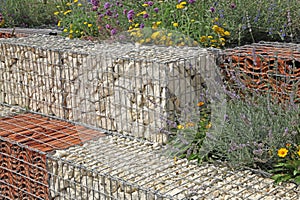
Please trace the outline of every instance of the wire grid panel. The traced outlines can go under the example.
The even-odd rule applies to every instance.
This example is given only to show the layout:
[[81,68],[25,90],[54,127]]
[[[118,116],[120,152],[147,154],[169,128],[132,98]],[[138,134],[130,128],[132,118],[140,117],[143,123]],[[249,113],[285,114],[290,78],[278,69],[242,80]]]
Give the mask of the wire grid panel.
[[[142,142],[126,137],[111,136],[99,137],[83,143],[78,143],[79,134],[83,134],[72,123],[40,116],[36,114],[28,113],[10,112],[10,117],[1,118],[1,134],[0,138],[1,144],[0,159],[1,181],[0,197],[6,200],[15,199],[23,199],[84,200],[88,199],[95,200],[105,199],[122,200],[186,199],[299,199],[299,187],[293,184],[288,184],[280,186],[274,186],[272,180],[261,176],[249,170],[234,171],[227,167],[219,165],[204,164],[200,166],[186,160],[174,160],[159,154],[164,148],[156,144]],[[29,135],[27,129],[33,120],[40,120],[32,131],[35,134]],[[23,129],[13,134],[9,134],[15,129]],[[50,125],[56,125],[57,131]],[[44,132],[37,130],[44,127]],[[97,130],[89,130],[96,134]],[[12,126],[5,129],[9,123]],[[72,129],[75,133],[69,134]]]
[[218,58],[222,60],[220,62],[220,66],[228,83],[240,92],[244,91],[243,86],[263,93],[267,91],[274,97],[282,102],[300,103],[300,91],[299,87],[300,81],[300,75],[299,71],[300,67],[300,46],[296,44],[282,43],[261,42],[232,49],[228,49],[221,53],[224,54]]
[[[181,116],[183,121],[186,117],[185,108],[195,107],[199,98],[202,86],[200,68],[205,67],[208,54],[207,50],[196,48],[172,48],[148,46],[136,46],[130,43],[124,44],[101,44],[73,42],[59,37],[35,36],[24,38],[2,40],[1,45],[2,52],[1,73],[1,101],[11,105],[19,105],[33,111],[98,127],[111,131],[116,131],[162,143],[166,142],[167,136],[163,130],[169,128],[168,122],[176,120],[175,116]],[[52,45],[47,46],[50,40]]]

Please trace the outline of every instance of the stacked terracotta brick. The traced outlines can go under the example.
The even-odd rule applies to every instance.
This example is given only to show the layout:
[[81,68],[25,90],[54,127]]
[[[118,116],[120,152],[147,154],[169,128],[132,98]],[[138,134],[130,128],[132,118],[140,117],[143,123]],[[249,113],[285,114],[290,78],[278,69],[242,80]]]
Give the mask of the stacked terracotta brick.
[[22,200],[31,199],[38,199],[45,200],[49,199],[49,188],[48,179],[49,177],[47,169],[46,158],[47,153],[59,149],[65,149],[71,146],[80,145],[86,141],[99,136],[103,136],[103,134],[97,131],[87,129],[82,126],[76,126],[67,122],[52,119],[39,115],[26,113],[13,116],[9,116],[4,118],[0,118],[0,199],[18,199]]
[[299,86],[300,82],[300,45],[293,44],[273,43],[262,42],[233,49],[224,50],[223,55],[220,59],[220,64],[222,71],[225,76],[226,82],[237,87],[240,91],[243,91],[242,87],[245,87],[259,91],[268,91],[277,99],[281,101],[289,101],[300,102],[300,90]]
[[5,38],[20,37],[24,37],[28,36],[28,34],[18,33],[15,34],[7,32],[0,32],[0,38]]

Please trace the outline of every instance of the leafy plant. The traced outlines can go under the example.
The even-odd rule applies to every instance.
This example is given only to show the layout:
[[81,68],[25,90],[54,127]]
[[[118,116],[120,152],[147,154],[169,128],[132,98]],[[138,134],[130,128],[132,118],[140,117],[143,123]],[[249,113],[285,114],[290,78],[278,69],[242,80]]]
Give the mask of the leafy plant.
[[200,156],[199,151],[201,147],[206,136],[207,132],[212,126],[210,119],[209,110],[209,106],[203,102],[199,102],[197,106],[199,107],[199,111],[197,116],[192,116],[188,122],[182,122],[178,124],[175,130],[175,134],[170,138],[168,145],[171,150],[172,156],[180,158],[186,158],[189,160],[198,160],[199,164],[202,160],[202,157]]
[[75,1],[62,1],[62,3],[56,6],[57,10],[53,13],[58,19],[57,27],[58,26],[63,28],[63,35],[68,37],[71,38],[92,37],[97,36],[99,35],[98,28],[96,22],[97,18],[97,14],[93,11],[91,9],[86,3],[84,4],[81,3],[77,0],[73,0]]
[[2,12],[5,22],[3,25],[5,27],[45,27],[54,26],[56,22],[56,18],[52,15],[55,9],[55,5],[56,1],[50,1],[30,0],[6,0],[1,2],[0,8]]
[[300,133],[299,126],[299,105],[295,105],[285,106],[281,105],[269,96],[269,95],[252,92],[250,96],[242,98],[237,95],[235,99],[230,99],[227,103],[227,112],[225,117],[224,115],[225,123],[222,132],[206,137],[203,143],[200,153],[203,157],[212,154],[222,158],[228,161],[234,166],[239,166],[244,165],[257,168],[270,169],[276,158],[274,151],[286,143],[295,143],[299,142],[299,137]]
[[274,166],[274,169],[270,170],[270,172],[274,174],[272,177],[275,181],[275,183],[279,183],[285,181],[292,181],[296,183],[296,184],[300,184],[300,145],[297,145],[288,143],[285,147],[278,149],[277,153],[278,157],[277,162]]

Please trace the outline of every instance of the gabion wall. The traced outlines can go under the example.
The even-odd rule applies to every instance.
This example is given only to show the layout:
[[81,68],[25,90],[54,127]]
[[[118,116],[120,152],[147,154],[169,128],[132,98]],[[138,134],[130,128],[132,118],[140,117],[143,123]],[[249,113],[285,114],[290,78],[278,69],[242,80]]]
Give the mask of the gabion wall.
[[[279,185],[274,185],[272,180],[252,170],[233,170],[222,165],[204,164],[200,166],[184,159],[178,160],[160,154],[166,151],[160,144],[165,142],[168,136],[163,130],[170,128],[169,120],[173,121],[178,115],[182,121],[191,117],[185,110],[196,105],[201,95],[205,69],[212,69],[210,59],[214,60],[214,56],[201,48],[171,48],[152,46],[137,46],[131,43],[97,44],[91,42],[39,35],[25,38],[0,40],[0,194],[0,198],[7,200],[23,199],[84,200],[88,199],[95,200],[109,199],[113,200],[202,199],[299,199],[299,186],[291,183]],[[151,141],[139,140],[137,138],[145,138]]]
[[221,71],[222,71],[227,83],[238,92],[243,93],[246,87],[250,89],[250,91],[257,91],[263,93],[269,92],[274,98],[280,102],[300,103],[300,45],[288,43],[259,42],[261,43],[255,43],[251,45],[247,45],[233,49],[225,49],[218,58]]
[[182,48],[146,46],[137,46],[133,44],[96,44],[89,42],[67,40],[59,37],[43,36],[32,36],[24,38],[1,40],[0,45],[1,52],[0,83],[0,101],[12,105],[18,105],[43,114],[52,115],[65,119],[83,123],[109,130],[162,143],[166,142],[167,136],[163,130],[169,128],[168,120],[175,120],[174,116],[181,115],[184,120],[184,109],[195,107],[199,98],[201,90],[201,81],[200,68],[204,68],[208,65],[207,58],[214,56],[203,49],[195,48]]

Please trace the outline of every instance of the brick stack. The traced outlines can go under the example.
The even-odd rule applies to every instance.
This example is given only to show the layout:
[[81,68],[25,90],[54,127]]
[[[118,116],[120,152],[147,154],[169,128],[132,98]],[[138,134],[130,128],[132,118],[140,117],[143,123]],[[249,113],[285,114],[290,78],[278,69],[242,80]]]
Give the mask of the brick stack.
[[287,100],[289,101],[300,102],[300,91],[299,87],[300,81],[300,46],[295,44],[272,43],[262,42],[244,46],[238,48],[225,50],[220,60],[221,60],[220,66],[227,82],[231,85],[238,86],[240,92],[242,87],[240,86],[250,88],[253,92],[253,89],[264,92],[268,91],[277,99],[282,102]]
[[97,137],[105,135],[97,131],[91,130],[81,126],[76,126],[70,123],[52,119],[39,115],[27,113],[13,116],[9,116],[4,118],[0,118],[0,198],[17,200],[16,199],[24,200],[27,199],[41,199],[45,200],[49,199],[49,188],[48,181],[49,175],[47,170],[46,157],[47,153],[59,149],[65,149],[71,146],[80,145],[84,142]]
[[42,199],[46,200],[49,199],[48,183],[47,182],[48,178],[48,174],[46,168],[46,155],[38,153],[27,148],[21,147],[16,144],[6,141],[1,140],[0,143],[0,194],[3,199]]

